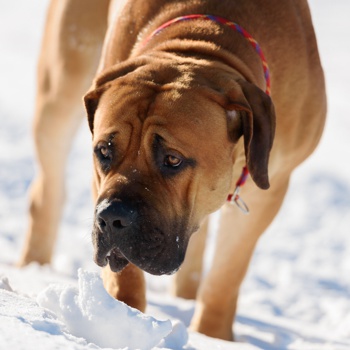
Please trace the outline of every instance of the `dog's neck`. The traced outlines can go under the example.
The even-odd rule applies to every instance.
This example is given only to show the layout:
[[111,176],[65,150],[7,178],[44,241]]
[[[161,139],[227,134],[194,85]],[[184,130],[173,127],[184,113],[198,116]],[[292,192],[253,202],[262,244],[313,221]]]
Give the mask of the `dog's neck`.
[[265,90],[266,94],[270,95],[270,74],[268,65],[264,54],[260,46],[256,40],[242,27],[237,24],[226,19],[222,17],[209,15],[197,14],[189,15],[175,18],[167,22],[160,26],[141,42],[141,47],[146,46],[149,42],[153,38],[158,35],[164,30],[169,27],[179,22],[195,20],[203,20],[212,21],[231,28],[234,31],[242,35],[253,48],[261,60],[266,85]]

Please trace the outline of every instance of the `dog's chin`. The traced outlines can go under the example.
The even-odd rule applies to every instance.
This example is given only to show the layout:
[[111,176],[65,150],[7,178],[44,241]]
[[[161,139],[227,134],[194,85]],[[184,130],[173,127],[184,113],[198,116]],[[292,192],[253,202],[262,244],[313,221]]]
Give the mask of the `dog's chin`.
[[171,275],[178,271],[181,265],[181,263],[176,265],[168,266],[158,266],[160,265],[155,266],[151,264],[146,264],[142,263],[138,264],[139,263],[134,263],[134,265],[135,265],[147,273],[158,276],[165,275]]
[[155,275],[170,275],[175,273],[180,267],[183,259],[175,259],[175,261],[168,260],[166,264],[154,264],[154,259],[150,260],[142,258],[138,259],[134,257],[127,258],[122,254],[118,248],[114,248],[105,253],[98,250],[95,257],[95,261],[100,267],[104,267],[108,264],[112,272],[120,272],[130,263],[138,267],[142,270],[150,274]]
[[[175,266],[170,267],[148,266],[147,266],[143,264],[133,263],[134,265],[138,267],[142,270],[150,274],[159,276],[162,275],[171,275],[175,273],[179,270],[181,263],[179,266],[173,267]],[[112,272],[121,272],[129,263],[128,259],[123,258],[115,257],[112,255],[107,258],[108,263]]]

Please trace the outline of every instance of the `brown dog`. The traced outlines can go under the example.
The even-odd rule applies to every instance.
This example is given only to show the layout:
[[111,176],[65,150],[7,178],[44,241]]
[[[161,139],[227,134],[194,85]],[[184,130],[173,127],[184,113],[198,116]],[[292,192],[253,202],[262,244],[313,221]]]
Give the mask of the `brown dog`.
[[[94,158],[94,190],[96,205],[93,238],[96,264],[104,267],[103,274],[106,289],[114,296],[141,310],[145,308],[145,286],[142,270],[158,275],[174,273],[182,265],[176,276],[175,292],[179,296],[198,300],[191,328],[208,335],[232,340],[232,327],[239,288],[257,240],[276,215],[287,189],[290,174],[316,147],[323,129],[326,109],[324,80],[308,6],[304,0],[279,1],[225,0],[129,0],[120,11],[107,0],[53,0],[50,6],[39,66],[39,79],[36,110],[35,132],[40,172],[32,186],[31,219],[22,265],[35,261],[48,264],[51,257],[63,200],[63,171],[72,138],[79,122],[80,98],[87,89],[97,66],[109,12],[110,20],[96,79],[85,100],[89,124],[93,136]],[[221,207],[222,211],[214,261],[207,277],[200,279],[208,215]],[[271,99],[265,92],[269,84],[263,58],[252,46],[253,42],[222,20],[200,17],[177,21],[151,35],[153,31],[175,17],[203,14],[223,17],[240,25],[259,43],[270,69]],[[235,185],[246,163],[251,175],[241,192],[252,213],[246,216],[225,200],[235,189]],[[50,140],[50,149],[45,148],[46,140]]]

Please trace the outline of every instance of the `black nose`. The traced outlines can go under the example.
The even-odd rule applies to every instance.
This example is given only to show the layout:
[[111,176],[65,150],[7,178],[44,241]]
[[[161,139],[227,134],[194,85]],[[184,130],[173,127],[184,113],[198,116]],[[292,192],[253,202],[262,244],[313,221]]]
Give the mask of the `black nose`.
[[124,229],[132,225],[134,221],[136,216],[136,212],[128,205],[119,200],[114,200],[110,202],[105,200],[96,206],[96,219],[97,223],[101,230],[107,230],[111,231],[120,230]]

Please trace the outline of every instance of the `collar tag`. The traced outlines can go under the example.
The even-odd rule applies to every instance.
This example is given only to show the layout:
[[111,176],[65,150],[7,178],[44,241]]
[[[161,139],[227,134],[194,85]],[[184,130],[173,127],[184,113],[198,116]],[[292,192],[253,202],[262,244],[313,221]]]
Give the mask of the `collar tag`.
[[237,186],[233,194],[230,194],[227,199],[229,203],[233,205],[234,204],[246,215],[248,215],[250,213],[249,209],[247,205],[244,201],[240,196],[239,194],[240,190],[240,186]]

